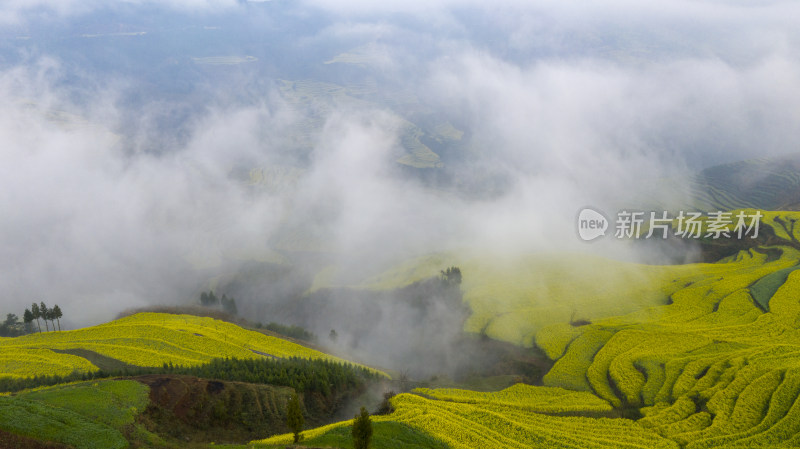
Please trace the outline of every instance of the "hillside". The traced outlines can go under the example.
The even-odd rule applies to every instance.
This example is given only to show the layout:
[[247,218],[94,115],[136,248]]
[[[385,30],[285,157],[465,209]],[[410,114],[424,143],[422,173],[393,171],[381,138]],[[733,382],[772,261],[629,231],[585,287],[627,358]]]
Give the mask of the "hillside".
[[[463,329],[520,345],[536,346],[556,362],[543,379],[542,396],[555,391],[587,394],[582,401],[597,402],[594,408],[581,401],[572,409],[565,397],[547,401],[550,407],[537,405],[538,393],[527,397],[515,390],[493,393],[421,389],[394,398],[395,414],[374,418],[380,426],[408,426],[408,432],[421,432],[447,447],[677,447],[693,448],[728,447],[796,447],[800,442],[800,290],[797,212],[766,212],[762,224],[765,237],[716,262],[679,265],[644,265],[562,255],[540,255],[504,264],[491,260],[443,254],[415,260],[361,283],[358,288],[380,290],[405,285],[436,273],[436,267],[454,264],[462,267],[464,300],[472,311]],[[346,422],[308,432],[311,443],[329,447],[342,440]],[[286,437],[277,437],[253,443],[276,448]]]
[[[571,255],[532,255],[511,262],[448,254],[415,259],[351,287],[378,302],[381,292],[405,287],[412,300],[441,288],[427,279],[443,266],[458,265],[464,274],[459,294],[468,308],[462,330],[543,352],[554,362],[537,387],[518,384],[497,393],[422,387],[392,398],[393,413],[375,417],[375,448],[566,447],[694,448],[715,447],[793,447],[800,437],[800,342],[800,251],[797,247],[799,212],[764,212],[764,239],[716,262],[679,265],[644,265]],[[0,398],[0,430],[66,444],[77,448],[124,447],[132,440],[147,447],[175,447],[176,441],[191,441],[192,447],[204,447],[216,436],[233,443],[251,439],[254,447],[285,447],[291,436],[262,437],[285,431],[282,412],[291,388],[164,373],[135,378],[138,383],[119,380],[51,387]],[[104,367],[157,367],[166,363],[189,368],[202,366],[219,357],[259,360],[300,357],[307,360],[342,360],[291,342],[209,318],[151,313],[140,313],[92,328],[0,339],[7,374],[16,378],[75,370],[90,373]],[[349,447],[349,421],[332,422],[309,409],[309,395],[305,401],[310,426],[323,425],[306,432],[306,444],[316,447]],[[423,301],[414,306],[424,311],[437,304]],[[311,298],[328,288],[320,285]]]
[[[688,208],[707,212],[751,208],[774,211],[800,211],[800,155],[793,154],[779,157],[751,159],[713,166],[687,177],[663,179],[643,188],[638,197],[642,204],[657,210]],[[676,198],[676,203],[662,204],[652,204],[651,198],[666,198]]]
[[[584,448],[678,448],[677,444],[626,418],[595,418],[564,416],[575,413],[586,413],[590,414],[607,412],[610,408],[608,403],[590,393],[575,393],[556,388],[536,387],[518,385],[500,392],[483,394],[460,390],[419,390],[393,398],[392,403],[396,410],[392,415],[373,417],[376,431],[375,448],[406,447],[393,443],[391,436],[398,435],[408,438],[420,432],[432,439],[426,445],[417,447],[463,449],[482,447],[528,448],[532,447],[553,448],[579,447]],[[346,433],[351,422],[343,422],[307,432],[308,444],[328,447],[347,446],[348,440]],[[251,442],[257,447],[279,448],[291,441],[288,435]]]
[[150,313],[140,313],[97,326],[70,331],[37,333],[20,337],[0,339],[0,357],[4,362],[0,376],[29,377],[40,375],[65,375],[74,371],[89,372],[97,370],[99,364],[118,364],[142,367],[157,367],[167,363],[182,366],[200,365],[216,358],[258,359],[265,357],[280,358],[295,357],[346,362],[341,359],[289,341],[255,331],[247,330],[233,324],[210,318],[182,315]]
[[[800,278],[795,271],[800,255],[794,248],[785,246],[748,250],[714,264],[652,267],[650,284],[666,298],[661,305],[644,306],[628,314],[594,318],[589,322],[571,326],[567,319],[537,326],[530,320],[521,320],[512,334],[493,334],[497,338],[535,332],[535,343],[556,362],[544,378],[545,386],[588,394],[571,409],[564,397],[545,402],[551,406],[537,406],[538,396],[525,398],[510,392],[487,394],[447,390],[421,390],[394,398],[395,414],[376,418],[376,422],[402,424],[431,436],[450,447],[689,447],[794,447],[800,439],[800,370]],[[309,432],[310,441],[328,445],[346,423]],[[278,437],[257,442],[271,447],[286,440]],[[636,292],[621,285],[618,300]],[[589,295],[577,298],[576,307],[595,300]],[[612,408],[618,417],[608,413]]]
[[[189,376],[151,375],[121,380],[107,380],[72,383],[22,392],[13,396],[0,398],[0,443],[4,434],[17,436],[20,441],[29,441],[32,447],[72,447],[78,449],[120,449],[130,447],[161,448],[207,447],[210,442],[241,442],[268,434],[286,432],[285,415],[286,404],[294,390],[287,387],[201,379]],[[331,418],[317,411],[305,408],[310,423],[323,424]]]
[[79,449],[92,449],[96,448],[119,449],[128,447],[128,442],[122,433],[124,427],[133,425],[135,417],[148,403],[147,397],[149,389],[140,383],[132,381],[106,381],[97,383],[85,383],[54,387],[24,393],[9,397],[0,397],[0,426],[2,430],[45,441],[55,441]]
[[[314,426],[328,423],[385,374],[283,339],[210,318],[160,313],[138,313],[98,326],[70,331],[43,333],[3,339],[0,350],[4,356],[0,378],[2,389],[16,393],[0,393],[0,441],[21,447],[72,447],[78,449],[105,449],[135,447],[204,447],[214,441],[240,442],[288,430],[285,422],[286,404],[292,393],[300,394],[307,421]],[[40,386],[20,391],[24,386]]]
[[[437,254],[410,260],[387,271],[354,284],[355,289],[378,292],[404,287],[438,274],[442,266],[458,265],[464,274],[461,289],[464,303],[470,307],[463,328],[466,332],[485,335],[500,340],[527,347],[533,346],[536,333],[545,326],[573,321],[595,321],[647,310],[660,311],[658,307],[691,293],[698,283],[727,285],[730,281],[743,288],[765,279],[754,288],[752,306],[758,310],[769,310],[768,303],[776,281],[782,279],[800,262],[798,240],[800,229],[793,226],[800,218],[799,212],[765,212],[761,222],[760,239],[739,241],[701,241],[716,251],[733,254],[711,263],[699,263],[679,265],[651,265],[609,260],[601,257],[578,254],[534,254],[508,259],[466,253]],[[316,289],[328,288],[318,277]],[[327,275],[326,282],[336,284],[335,277]]]

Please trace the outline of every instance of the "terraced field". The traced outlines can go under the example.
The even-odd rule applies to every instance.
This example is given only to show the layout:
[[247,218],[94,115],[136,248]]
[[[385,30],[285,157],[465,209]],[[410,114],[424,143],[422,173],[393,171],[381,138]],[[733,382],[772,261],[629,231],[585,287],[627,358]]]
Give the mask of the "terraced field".
[[141,313],[97,326],[71,331],[40,333],[0,340],[0,360],[4,361],[0,369],[0,376],[31,377],[38,375],[68,374],[73,371],[86,372],[98,369],[85,359],[76,355],[60,353],[53,351],[87,350],[127,364],[145,367],[160,366],[166,363],[177,365],[199,365],[217,358],[229,357],[241,359],[267,357],[295,357],[344,361],[318,351],[278,338],[247,330],[233,324],[209,318],[181,315],[150,313]]
[[[471,255],[439,254],[412,260],[393,269],[355,284],[357,288],[379,290],[398,288],[438,274],[442,267],[458,265],[463,273],[462,292],[472,312],[464,327],[465,331],[484,334],[493,338],[531,348],[540,331],[551,324],[552,339],[562,339],[579,331],[567,322],[582,320],[596,321],[615,317],[613,323],[638,322],[652,314],[677,313],[660,307],[672,301],[689,301],[703,289],[725,290],[747,288],[763,278],[761,285],[753,286],[757,302],[747,299],[758,314],[761,303],[767,304],[769,296],[783,276],[788,275],[800,262],[800,252],[790,245],[750,249],[715,263],[660,266],[621,262],[585,255],[543,254],[520,257],[511,261]],[[343,284],[331,267],[315,279],[314,289]],[[773,213],[762,219],[762,226],[775,225],[774,220],[790,221],[800,219],[800,213]],[[697,305],[698,314],[712,306]],[[552,348],[555,357],[561,350],[556,346]]]
[[[553,388],[518,385],[496,393],[478,393],[461,390],[416,390],[411,394],[401,394],[391,400],[396,410],[392,415],[372,417],[377,424],[406,425],[409,433],[420,432],[430,437],[440,445],[454,449],[470,449],[478,447],[517,448],[679,448],[676,443],[631,420],[618,418],[595,418],[568,416],[557,416],[539,413],[544,408],[548,413],[595,412],[610,409],[608,402],[588,393],[582,395]],[[307,445],[326,444],[332,434],[341,433],[342,429],[352,425],[347,421],[306,432]],[[291,442],[291,435],[284,435],[250,443],[257,446],[280,447]],[[381,427],[376,426],[376,438],[382,438]],[[400,445],[386,445],[382,447],[404,447]]]
[[[465,331],[485,334],[493,338],[531,348],[537,330],[548,324],[568,322],[574,313],[576,319],[590,319],[614,316],[665,303],[668,295],[660,287],[669,275],[656,267],[611,261],[597,257],[550,254],[525,256],[509,261],[478,256],[451,254],[442,254],[416,259],[357,284],[357,289],[380,290],[398,288],[437,275],[443,267],[454,265],[459,266],[463,274],[461,289],[472,312],[464,327]],[[315,280],[315,288],[342,284],[331,269]],[[626,285],[628,290],[620,293],[618,285]]]
[[[393,398],[394,414],[375,417],[375,448],[569,447],[698,448],[800,447],[800,250],[798,246],[800,212],[766,212],[761,225],[770,228],[774,245],[746,249],[714,263],[673,266],[638,265],[595,258],[532,256],[508,263],[470,256],[436,255],[413,261],[358,283],[362,289],[392,289],[436,274],[442,267],[456,265],[462,267],[464,299],[473,311],[464,329],[524,346],[538,345],[554,362],[541,387],[517,385],[495,393],[448,389],[420,389]],[[86,329],[0,339],[1,375],[20,377],[97,369],[75,350],[91,351],[122,363],[141,366],[158,366],[166,362],[194,366],[222,356],[245,358],[294,356],[333,359],[330,355],[209,318],[145,313]],[[26,434],[19,429],[33,429],[46,439],[82,447],[124,447],[118,430],[136,414],[135,394],[121,394],[104,387],[64,386],[75,391],[48,389],[0,398],[0,429]],[[349,420],[305,432],[307,444],[319,447],[346,447],[349,443]],[[284,435],[250,443],[260,447],[284,447],[292,438]],[[337,282],[335,270],[328,270],[317,287]],[[103,412],[110,402],[123,405]]]
[[[710,275],[671,294],[672,303],[658,308],[658,313],[640,314],[599,321],[566,336],[563,327],[551,326],[540,331],[536,341],[558,359],[553,368],[545,377],[545,384],[593,392],[616,406],[640,407],[645,416],[639,423],[689,448],[734,446],[751,447],[791,447],[800,441],[800,407],[795,407],[800,391],[800,273],[794,271],[795,265],[773,270],[774,262],[751,263],[751,269]],[[763,291],[759,302],[750,291],[767,279],[774,287]],[[784,247],[781,259],[789,262],[797,258],[795,250]],[[743,260],[756,260],[747,253],[719,264],[739,264]]]
[[695,175],[682,179],[666,179],[654,184],[643,191],[641,197],[648,206],[653,206],[657,210],[672,210],[677,206],[673,204],[649,204],[647,199],[669,197],[682,199],[680,208],[685,208],[688,203],[694,209],[706,212],[744,208],[758,208],[768,210],[800,210],[800,204],[796,200],[800,185],[800,156],[795,155],[747,160],[711,167]]
[[[133,425],[135,416],[148,404],[149,387],[135,381],[102,381],[80,383],[35,390],[12,396],[0,396],[0,429],[46,441],[53,441],[69,445],[78,449],[120,449],[128,447],[128,442],[120,431],[124,427]],[[156,435],[147,435],[148,439],[157,440]],[[147,432],[139,428],[139,432],[143,437]]]
[[[414,395],[400,395],[395,401],[397,413],[377,420],[403,423],[454,447],[683,447],[692,449],[719,447],[797,447],[800,443],[800,253],[798,246],[800,212],[766,212],[761,226],[771,228],[775,245],[747,249],[717,262],[676,266],[644,266],[608,261],[564,258],[531,258],[508,264],[443,254],[413,261],[360,283],[362,289],[394,288],[433,275],[442,267],[456,264],[462,268],[464,298],[474,312],[464,329],[522,345],[538,345],[556,363],[543,379],[549,390],[518,386],[495,394],[452,390],[416,390]],[[637,421],[594,417],[611,409],[642,415]],[[567,412],[585,416],[561,416]],[[583,391],[587,396],[569,396]]]
[[[743,251],[718,263],[662,267],[640,267],[648,282],[617,291],[617,299],[644,293],[664,295],[664,304],[646,306],[622,315],[594,319],[590,324],[571,325],[562,318],[548,325],[522,318],[515,333],[489,333],[497,338],[520,335],[535,330],[535,343],[557,362],[544,378],[545,387],[515,386],[497,393],[421,389],[395,398],[396,413],[375,420],[405,424],[452,447],[678,447],[695,448],[728,447],[794,447],[800,443],[800,273],[794,270],[800,261],[799,251],[787,245]],[[468,271],[462,267],[467,300],[475,311],[475,304],[492,306],[492,302],[476,300],[476,292],[487,292],[490,285],[505,286],[504,282],[468,284]],[[425,270],[389,273],[373,281],[372,286],[397,282],[404,276],[423,275]],[[641,420],[593,417],[615,409],[640,411]],[[512,300],[523,297],[528,284],[517,282],[514,288],[498,288]],[[797,214],[770,214],[767,223],[791,222]],[[313,430],[308,437],[323,440],[339,426]],[[582,296],[583,301],[603,301],[602,288],[593,295]],[[570,289],[550,289],[548,295],[576,294]],[[258,442],[270,446],[283,442],[282,437]],[[488,308],[476,310],[491,318],[498,311]],[[617,271],[626,267],[612,263],[610,270]],[[787,241],[797,231],[789,227]],[[642,287],[652,283],[652,292]]]
[[608,412],[612,410],[610,403],[588,392],[578,392],[555,387],[538,387],[522,384],[517,384],[498,392],[481,392],[459,389],[438,389],[418,388],[414,390],[415,393],[429,399],[487,406],[513,407],[535,412],[553,414],[579,412]]

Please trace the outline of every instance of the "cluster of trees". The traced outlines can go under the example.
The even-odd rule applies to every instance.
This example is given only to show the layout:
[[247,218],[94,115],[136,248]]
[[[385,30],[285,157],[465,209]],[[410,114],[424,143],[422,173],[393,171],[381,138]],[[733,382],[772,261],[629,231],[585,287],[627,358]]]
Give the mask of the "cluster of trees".
[[259,329],[265,329],[276,333],[288,337],[311,342],[316,342],[317,339],[316,335],[299,326],[293,325],[285,325],[274,322],[270,322],[265,325],[259,322],[255,327]]
[[43,301],[39,304],[33,303],[30,309],[25,309],[23,319],[26,326],[32,326],[32,322],[35,320],[37,324],[38,331],[41,332],[40,319],[44,321],[46,326],[46,330],[50,332],[50,327],[48,324],[48,320],[52,325],[53,332],[55,331],[56,321],[58,324],[58,329],[60,332],[60,319],[63,315],[60,308],[57,304],[50,308],[49,309]]
[[376,380],[379,376],[366,368],[325,360],[312,360],[292,357],[284,359],[216,359],[204,365],[187,367],[167,365],[165,369],[168,374],[184,374],[203,378],[285,386],[307,394],[316,393],[326,398],[334,396],[342,391],[361,387],[368,380]]
[[[359,414],[355,415],[351,431],[354,449],[369,449],[373,433],[371,420],[368,411],[362,406]],[[292,432],[295,445],[299,443],[304,439],[302,433],[304,426],[304,418],[297,393],[295,393],[290,399],[287,404],[286,422],[288,427]]]
[[[41,332],[41,324],[40,320],[44,320],[47,332],[49,331],[52,323],[52,330],[56,331],[56,323],[58,326],[58,330],[61,331],[60,322],[60,318],[64,316],[58,304],[49,309],[44,302],[38,304],[33,303],[30,309],[25,309],[23,316],[23,322],[19,322],[19,317],[15,314],[11,313],[7,314],[5,321],[0,326],[0,336],[5,337],[14,337],[28,334],[36,331]],[[36,322],[36,327],[32,326],[34,321]]]
[[[52,328],[55,332],[57,324],[59,332],[61,330],[60,323],[60,318],[64,316],[58,304],[49,309],[43,301],[39,304],[33,303],[30,309],[25,309],[23,316],[23,322],[19,322],[19,317],[15,314],[11,313],[7,314],[5,321],[0,326],[0,336],[5,337],[12,337],[24,335],[37,331],[41,332],[41,320],[45,321],[45,325],[47,332]],[[32,325],[35,320],[36,326]]]
[[447,286],[456,286],[461,284],[462,280],[462,275],[461,271],[459,267],[452,266],[445,270],[441,270],[441,274],[440,278],[443,283]]
[[30,329],[26,326],[19,322],[19,319],[17,315],[12,313],[8,313],[6,319],[0,326],[0,336],[5,337],[13,337],[23,335],[30,333]]
[[206,307],[219,307],[226,312],[232,315],[238,315],[238,310],[234,298],[229,298],[224,293],[220,299],[211,289],[209,292],[202,292],[200,296],[200,304]]

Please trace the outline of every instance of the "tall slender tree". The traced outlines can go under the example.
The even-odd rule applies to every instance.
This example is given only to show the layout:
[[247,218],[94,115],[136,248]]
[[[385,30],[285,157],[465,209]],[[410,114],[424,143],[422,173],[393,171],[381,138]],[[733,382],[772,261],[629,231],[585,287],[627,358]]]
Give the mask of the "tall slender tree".
[[287,413],[286,415],[287,425],[294,435],[294,443],[299,443],[302,439],[302,432],[304,425],[304,418],[297,393],[294,393],[291,397],[287,405]]
[[41,312],[39,307],[36,303],[32,303],[31,311],[32,313],[33,318],[37,321],[37,326],[39,333],[41,333],[41,329],[39,321],[39,319],[41,316]]
[[26,330],[26,332],[31,332],[32,328],[32,324],[31,324],[34,319],[32,312],[28,309],[26,308],[23,316],[23,320],[25,324]]
[[49,308],[47,312],[47,317],[46,317],[50,322],[50,323],[54,332],[56,328],[55,319],[55,315],[53,309],[54,308]]
[[46,329],[49,333],[49,327],[47,322],[50,318],[49,314],[49,310],[43,300],[40,304],[40,314],[46,325]]
[[52,310],[54,318],[57,320],[58,324],[58,330],[61,331],[60,324],[60,319],[63,315],[61,310],[59,306],[55,304]]
[[361,407],[360,414],[355,416],[352,428],[352,433],[354,449],[369,449],[371,442],[373,431],[369,413],[367,411],[364,407]]

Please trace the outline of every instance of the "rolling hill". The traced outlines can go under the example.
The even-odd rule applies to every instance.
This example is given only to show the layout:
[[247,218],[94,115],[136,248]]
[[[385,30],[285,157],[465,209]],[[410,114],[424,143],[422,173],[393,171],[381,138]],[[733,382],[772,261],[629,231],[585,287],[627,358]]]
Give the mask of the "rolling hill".
[[[394,399],[395,414],[376,418],[376,422],[402,424],[436,439],[448,447],[674,447],[699,448],[722,447],[795,447],[800,441],[800,324],[800,276],[796,271],[800,253],[790,246],[750,249],[714,264],[652,267],[648,283],[666,299],[661,305],[642,305],[632,313],[592,318],[590,322],[570,324],[568,319],[551,318],[553,322],[528,320],[508,321],[495,329],[513,329],[502,333],[485,328],[491,337],[524,343],[518,336],[534,332],[534,342],[556,362],[544,378],[544,384],[553,389],[523,397],[518,390],[490,393],[419,389]],[[329,443],[347,422],[309,432],[310,442]],[[618,302],[641,294],[637,286],[622,286],[616,291]],[[586,392],[572,409],[573,400],[560,397],[539,403],[544,395]],[[575,298],[577,308],[603,298],[598,292]],[[271,447],[286,440],[284,436],[255,442]],[[494,309],[485,310],[490,321],[504,317]],[[626,418],[599,414],[612,409]],[[525,309],[505,313],[524,316]],[[465,283],[466,291],[482,289]]]
[[[761,224],[771,245],[747,247],[716,262],[679,265],[641,265],[598,259],[586,261],[585,257],[538,255],[506,264],[484,259],[442,254],[414,260],[360,283],[358,288],[380,290],[405,285],[437,273],[437,267],[454,264],[462,267],[464,300],[473,311],[463,330],[522,345],[539,347],[556,363],[542,381],[554,391],[584,392],[607,407],[561,410],[571,402],[557,398],[556,409],[538,406],[535,398],[516,399],[509,391],[488,394],[448,390],[419,390],[394,398],[395,413],[375,421],[405,425],[450,447],[683,447],[687,448],[736,447],[796,447],[800,442],[800,306],[800,252],[797,247],[796,211],[766,212]],[[309,432],[310,442],[330,442],[346,423]],[[285,436],[254,442],[273,447]]]
[[[394,413],[375,417],[375,448],[562,447],[698,448],[715,447],[794,447],[800,440],[800,300],[800,250],[796,249],[798,212],[767,212],[762,223],[774,245],[749,247],[716,262],[681,265],[642,265],[566,255],[532,255],[509,265],[486,259],[439,255],[414,260],[358,284],[365,291],[396,288],[433,275],[442,265],[462,266],[464,299],[472,313],[463,330],[541,350],[555,362],[539,386],[516,385],[499,392],[420,388],[393,397]],[[39,362],[6,363],[9,376],[44,374],[40,360],[53,360],[51,369],[94,370],[93,360],[115,360],[123,365],[156,366],[168,361],[192,367],[218,356],[252,359],[297,356],[309,359],[341,360],[315,350],[209,318],[143,313],[91,328],[0,339],[0,347],[7,360],[21,360],[24,354],[39,354]],[[21,430],[40,422],[56,433],[45,438],[73,445],[69,428],[80,428],[80,447],[111,447],[126,440],[119,423],[128,421],[135,394],[106,416],[115,422],[99,420],[66,396],[70,394],[115,396],[100,389],[87,389],[77,384],[0,398],[2,430],[29,435]],[[317,447],[348,447],[350,421],[342,421],[306,431],[306,442]],[[255,447],[284,447],[292,436],[284,435],[250,442]],[[152,434],[144,427],[137,438]]]
[[254,331],[247,330],[233,324],[205,317],[154,313],[139,313],[134,315],[97,326],[70,331],[40,333],[0,340],[0,357],[5,361],[0,376],[29,377],[40,375],[64,375],[76,371],[89,372],[99,369],[91,362],[100,359],[104,363],[116,361],[124,365],[143,367],[157,367],[167,363],[182,366],[200,365],[216,358],[260,359],[265,357],[278,358],[296,357],[346,362],[341,359],[289,341]]
[[[516,385],[496,393],[454,389],[418,388],[392,398],[393,413],[375,417],[375,448],[562,447],[658,447],[671,448],[750,447],[795,447],[800,441],[800,309],[800,212],[765,210],[759,239],[722,243],[733,254],[710,263],[647,265],[569,254],[532,254],[512,260],[493,259],[482,254],[436,254],[410,260],[382,273],[346,285],[333,267],[319,274],[309,294],[338,286],[378,293],[407,287],[438,275],[443,266],[459,266],[464,274],[461,290],[469,314],[462,328],[465,332],[541,351],[554,363],[539,386]],[[224,383],[228,395],[207,399],[199,390],[211,388],[208,380],[171,375],[138,380],[107,380],[54,386],[0,397],[0,430],[24,437],[53,441],[78,448],[127,447],[132,440],[163,448],[175,443],[162,435],[179,421],[182,437],[203,433],[189,424],[185,408],[175,408],[176,398],[198,397],[193,406],[215,425],[214,406],[238,396],[273,398],[270,407],[261,407],[260,427],[226,434],[231,438],[285,430],[280,417],[291,388]],[[296,357],[341,363],[345,361],[302,345],[217,320],[186,315],[140,313],[94,327],[0,339],[1,377],[21,378],[164,365],[199,367],[221,357],[256,360]],[[791,162],[750,161],[704,172],[695,181],[717,186],[718,192],[702,200],[710,210],[735,205],[787,205],[789,196],[767,180],[778,177],[784,187],[794,179],[779,170]],[[349,447],[349,421],[341,421],[306,431],[306,443],[319,447]],[[763,171],[763,181],[751,191],[725,184],[729,173]],[[251,441],[254,447],[284,447],[292,437],[283,435]],[[170,385],[177,393],[153,394],[158,385]],[[173,421],[145,425],[169,415]],[[256,410],[241,403],[236,410]]]
[[[25,445],[20,447],[71,447],[77,449],[120,449],[130,447],[206,447],[213,441],[241,441],[288,430],[285,423],[286,404],[292,394],[301,393],[307,420],[316,425],[327,423],[355,396],[363,394],[368,382],[388,377],[382,373],[289,341],[211,318],[163,313],[137,313],[102,325],[70,331],[37,333],[19,337],[2,339],[0,377],[2,389],[14,393],[0,393],[0,444]],[[45,385],[17,391],[31,385]]]

